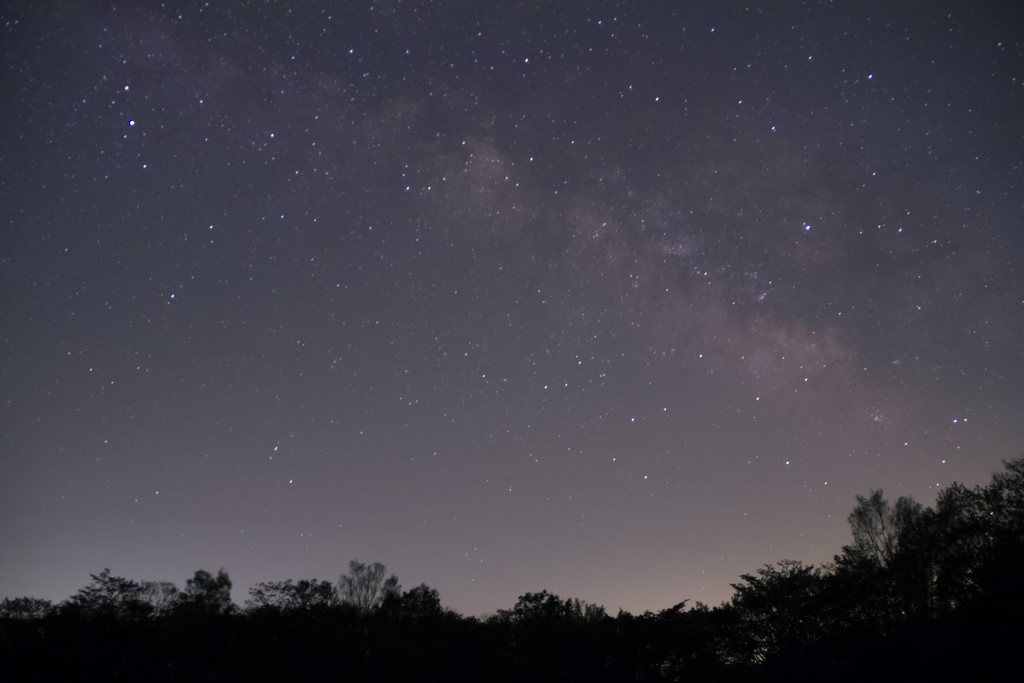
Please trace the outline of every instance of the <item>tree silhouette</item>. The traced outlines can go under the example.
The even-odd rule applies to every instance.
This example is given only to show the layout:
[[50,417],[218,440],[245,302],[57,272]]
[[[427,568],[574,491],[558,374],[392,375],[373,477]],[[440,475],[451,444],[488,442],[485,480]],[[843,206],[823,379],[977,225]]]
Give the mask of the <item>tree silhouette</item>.
[[815,567],[787,560],[742,576],[732,600],[718,607],[686,609],[686,600],[656,614],[606,616],[602,607],[544,592],[523,594],[514,605],[482,623],[442,608],[438,591],[423,584],[403,593],[382,564],[353,561],[337,587],[324,580],[266,582],[253,586],[244,613],[233,608],[228,574],[197,571],[180,593],[167,582],[138,582],[112,576],[108,568],[59,607],[27,597],[0,601],[0,657],[11,680],[326,680],[336,678],[362,680],[614,681],[627,680],[862,680],[868,677],[997,680],[1024,638],[1024,584],[1018,577],[1024,562],[1024,461],[1014,460],[986,486],[951,485],[941,491],[932,510],[903,497],[890,507],[879,490],[860,498],[849,518],[855,539],[830,565]]
[[160,617],[170,613],[173,609],[180,596],[180,591],[173,583],[165,581],[145,581],[140,584],[140,598],[152,608],[153,616]]
[[740,616],[741,626],[734,640],[744,645],[740,648],[749,653],[754,662],[763,662],[766,657],[785,648],[801,648],[813,642],[822,635],[827,626],[822,617],[820,596],[825,587],[822,569],[793,560],[782,560],[776,568],[768,564],[757,570],[757,575],[742,575],[743,584],[733,584],[736,593],[731,603]]
[[105,568],[99,575],[91,575],[92,583],[78,591],[67,603],[69,608],[89,617],[120,618],[135,618],[148,615],[152,608],[144,601],[142,586],[133,580],[112,576],[109,568]]
[[1024,458],[1005,463],[1006,471],[995,474],[990,485],[971,489],[959,483],[952,484],[939,493],[934,510],[928,509],[913,532],[906,536],[897,566],[904,592],[915,597],[915,608],[934,616],[955,610],[980,596],[1018,591],[1018,581],[1010,579],[1005,570],[1014,565],[1008,558],[1024,555]]
[[410,622],[441,618],[446,614],[440,603],[439,592],[424,583],[406,592],[402,593],[395,591],[388,593],[384,598],[381,604],[380,611],[385,618],[395,621]]
[[326,610],[337,606],[341,603],[335,586],[328,581],[302,580],[295,582],[289,579],[283,582],[269,582],[259,583],[250,588],[250,598],[245,604],[247,609],[252,610],[268,609],[284,611],[295,610]]
[[19,598],[5,598],[0,604],[0,619],[10,619],[25,620],[42,619],[53,613],[54,607],[51,601],[43,599],[27,597]]
[[911,498],[901,496],[893,509],[884,497],[881,490],[871,491],[870,497],[857,496],[857,505],[848,517],[854,540],[853,548],[878,562],[882,566],[886,566],[892,561],[899,547],[900,539],[922,516],[922,506]]
[[527,593],[519,597],[515,606],[510,610],[498,610],[496,620],[516,625],[543,623],[556,623],[564,620],[564,607],[559,597],[543,589],[540,593]]
[[186,581],[186,587],[179,599],[176,607],[176,611],[197,615],[213,615],[230,613],[234,607],[231,601],[230,590],[232,585],[227,573],[221,568],[215,578],[205,570],[196,571],[194,577]]
[[338,593],[341,603],[353,606],[361,612],[368,613],[377,609],[388,595],[400,592],[397,576],[392,575],[385,580],[386,567],[379,561],[369,565],[352,560],[349,565],[350,574],[340,576]]
[[602,606],[591,604],[570,598],[563,601],[556,595],[543,590],[539,593],[527,593],[521,596],[512,610],[500,610],[493,619],[498,622],[516,625],[561,624],[582,624],[598,622],[606,618],[607,614]]

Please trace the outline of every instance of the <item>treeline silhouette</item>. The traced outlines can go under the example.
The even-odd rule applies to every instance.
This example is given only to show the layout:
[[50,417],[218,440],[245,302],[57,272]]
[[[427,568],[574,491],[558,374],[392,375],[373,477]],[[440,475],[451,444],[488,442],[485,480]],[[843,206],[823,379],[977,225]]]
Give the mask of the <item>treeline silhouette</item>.
[[102,572],[67,601],[57,604],[34,598],[5,599],[0,605],[0,667],[7,680],[295,680],[518,681],[845,680],[997,680],[1012,672],[1024,635],[1021,617],[1024,593],[1024,458],[1008,462],[987,486],[970,489],[956,483],[941,491],[933,510],[902,497],[891,505],[879,490],[860,498],[849,518],[854,540],[828,565],[817,567],[787,560],[741,577],[731,600],[717,607],[681,603],[657,613],[607,615],[603,607],[545,592],[524,594],[514,606],[482,621],[443,608],[437,591],[423,584],[406,592],[381,564],[352,562],[338,583],[310,580],[259,583],[241,608],[231,603],[229,575],[199,571],[180,589],[168,582],[137,582]]

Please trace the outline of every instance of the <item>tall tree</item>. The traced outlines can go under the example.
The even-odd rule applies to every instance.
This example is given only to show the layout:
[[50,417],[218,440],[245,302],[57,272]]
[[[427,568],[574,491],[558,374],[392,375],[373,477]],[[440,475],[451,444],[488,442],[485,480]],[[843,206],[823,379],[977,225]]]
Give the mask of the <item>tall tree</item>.
[[226,572],[220,568],[216,577],[204,570],[196,571],[194,577],[186,581],[186,587],[178,601],[178,609],[188,613],[199,615],[224,614],[231,612],[234,607],[231,601],[230,592],[232,584]]
[[350,574],[340,576],[338,594],[341,602],[357,608],[362,612],[367,613],[376,610],[387,596],[400,592],[397,576],[392,575],[385,580],[386,567],[379,561],[369,565],[354,560],[349,563]]
[[143,598],[141,585],[133,580],[113,576],[109,568],[105,568],[99,575],[91,575],[92,583],[78,591],[68,603],[72,608],[80,610],[83,614],[94,617],[131,618],[148,615],[150,608]]
[[445,610],[441,605],[438,591],[422,583],[421,585],[403,593],[396,591],[387,595],[382,602],[380,611],[388,620],[408,622],[442,618],[445,614]]
[[166,615],[171,611],[179,598],[180,592],[172,582],[162,581],[143,581],[141,585],[140,597],[143,601],[151,606],[155,617],[160,617]]
[[824,617],[821,596],[826,585],[822,569],[793,560],[783,560],[776,566],[766,565],[758,570],[756,575],[742,575],[743,584],[731,584],[736,591],[731,604],[738,614],[740,623],[732,638],[733,645],[739,645],[740,652],[750,657],[749,663],[761,663],[769,656],[787,648],[800,648],[812,643],[828,630],[829,624]]
[[516,625],[523,624],[558,623],[565,621],[565,606],[557,595],[550,593],[545,589],[538,593],[527,593],[519,597],[515,606],[510,610],[498,610],[495,620],[500,623],[502,622]]
[[922,516],[924,508],[910,497],[900,497],[893,508],[884,497],[881,490],[871,491],[870,497],[857,496],[857,505],[848,517],[854,540],[853,548],[883,566],[890,564],[897,552],[901,538]]

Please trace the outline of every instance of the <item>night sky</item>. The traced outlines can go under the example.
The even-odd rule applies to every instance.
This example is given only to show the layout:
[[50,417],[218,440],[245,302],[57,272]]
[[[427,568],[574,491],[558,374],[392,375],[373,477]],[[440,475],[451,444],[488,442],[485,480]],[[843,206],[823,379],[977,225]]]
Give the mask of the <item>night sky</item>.
[[617,3],[382,2],[4,3],[0,44],[0,595],[65,599],[102,569],[137,580],[183,581],[199,568],[229,572],[238,604],[255,581],[338,577],[353,559],[384,562],[407,589],[422,582],[439,590],[443,604],[470,616],[491,612],[541,589],[637,613],[695,599],[713,605],[729,598],[740,575],[785,558],[827,563],[851,538],[846,518],[860,495],[879,488],[929,504],[952,481],[976,485],[1024,450],[1024,15],[1021,3],[979,0]]

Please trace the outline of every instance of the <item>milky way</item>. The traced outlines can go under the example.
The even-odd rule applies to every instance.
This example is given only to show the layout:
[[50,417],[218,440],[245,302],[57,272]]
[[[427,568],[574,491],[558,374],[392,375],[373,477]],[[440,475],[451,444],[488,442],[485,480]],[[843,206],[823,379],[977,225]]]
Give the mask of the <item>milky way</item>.
[[658,610],[688,599],[718,604],[741,574],[784,558],[827,563],[850,538],[846,518],[858,495],[876,488],[931,503],[940,485],[986,482],[1001,460],[1020,456],[1024,405],[1024,185],[1024,20],[1013,2],[668,3],[645,9],[610,2],[561,5],[383,2],[340,6],[313,2],[150,9],[16,3],[3,10],[2,265],[0,500],[0,594],[63,599],[104,567],[131,578],[182,582],[198,568],[228,570],[239,604],[254,581],[337,577],[352,559],[384,562],[408,587],[426,581],[451,608],[474,615],[509,606],[524,592],[545,590],[631,611]]

